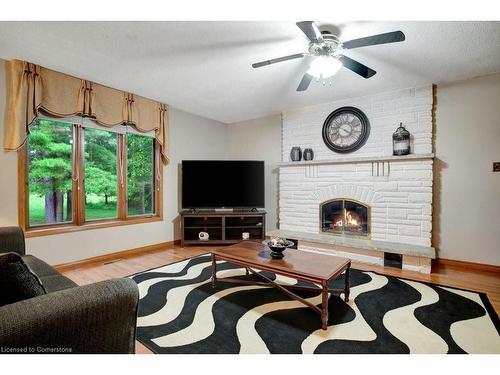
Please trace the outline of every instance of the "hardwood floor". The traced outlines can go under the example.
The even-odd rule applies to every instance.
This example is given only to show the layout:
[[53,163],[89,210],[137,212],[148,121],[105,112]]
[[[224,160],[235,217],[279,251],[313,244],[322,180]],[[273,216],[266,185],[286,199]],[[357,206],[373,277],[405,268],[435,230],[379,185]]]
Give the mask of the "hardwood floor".
[[[147,251],[141,253],[117,254],[116,259],[105,261],[90,261],[84,265],[80,263],[73,266],[65,266],[59,271],[80,285],[87,284],[108,279],[128,276],[132,274],[208,252],[211,247],[189,247],[183,248],[177,245],[172,245],[164,248]],[[352,267],[357,269],[374,271],[388,275],[444,285],[487,293],[490,301],[498,314],[500,310],[500,272],[485,271],[469,269],[462,266],[445,264],[434,267],[430,275],[423,274],[411,271],[374,266],[353,262]],[[137,341],[136,350],[137,354],[152,353],[145,347]]]

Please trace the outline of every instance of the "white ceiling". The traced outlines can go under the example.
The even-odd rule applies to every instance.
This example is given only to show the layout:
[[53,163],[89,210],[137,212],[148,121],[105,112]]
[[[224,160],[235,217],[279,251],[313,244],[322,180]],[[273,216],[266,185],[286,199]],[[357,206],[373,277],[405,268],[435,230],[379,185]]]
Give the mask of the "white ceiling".
[[[429,83],[442,83],[500,72],[500,22],[335,22],[341,30],[341,39],[345,40],[401,29],[406,35],[406,42],[361,48],[345,53],[379,72],[368,81],[344,68],[334,77],[332,86],[314,82],[306,92],[294,91],[308,66],[307,59],[289,61],[257,69],[251,68],[251,63],[307,50],[308,42],[306,38],[293,22],[260,22],[0,22],[0,58],[9,59],[16,58],[30,61],[53,69],[158,100],[180,109],[226,123],[231,123],[278,113],[282,111],[333,100]],[[329,23],[318,21],[320,28]]]

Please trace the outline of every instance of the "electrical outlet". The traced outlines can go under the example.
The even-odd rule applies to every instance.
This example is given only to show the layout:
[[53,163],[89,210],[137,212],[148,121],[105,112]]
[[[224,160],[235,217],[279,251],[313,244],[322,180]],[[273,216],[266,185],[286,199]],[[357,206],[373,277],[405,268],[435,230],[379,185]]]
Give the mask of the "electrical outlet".
[[500,172],[500,162],[493,162],[493,172]]

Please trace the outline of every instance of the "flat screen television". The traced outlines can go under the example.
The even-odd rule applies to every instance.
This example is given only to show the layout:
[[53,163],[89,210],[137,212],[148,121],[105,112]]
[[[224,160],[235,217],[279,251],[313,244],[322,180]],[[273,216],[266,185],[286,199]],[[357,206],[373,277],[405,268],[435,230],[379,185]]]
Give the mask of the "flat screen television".
[[245,208],[264,208],[264,161],[234,160],[184,160],[182,164],[182,209]]

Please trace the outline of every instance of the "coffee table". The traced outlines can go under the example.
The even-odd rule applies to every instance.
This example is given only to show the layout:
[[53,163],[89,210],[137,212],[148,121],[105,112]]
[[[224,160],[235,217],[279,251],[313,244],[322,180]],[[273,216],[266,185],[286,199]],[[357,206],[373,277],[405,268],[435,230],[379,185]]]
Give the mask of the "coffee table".
[[[285,250],[283,259],[271,259],[269,247],[260,243],[248,241],[244,241],[237,244],[211,251],[212,261],[212,287],[216,286],[217,278],[216,274],[217,268],[216,260],[221,260],[245,267],[246,273],[255,275],[264,281],[257,281],[234,278],[221,278],[226,282],[230,282],[242,284],[261,285],[277,288],[290,297],[306,305],[321,316],[321,327],[326,331],[328,320],[328,301],[329,293],[344,293],[344,302],[349,300],[350,259],[290,249]],[[316,286],[281,285],[254,270],[255,269],[266,271],[315,284]],[[320,308],[291,291],[295,290],[320,291],[322,295],[322,303]],[[335,289],[329,288],[330,283],[341,275],[345,270],[345,284],[343,289]]]

